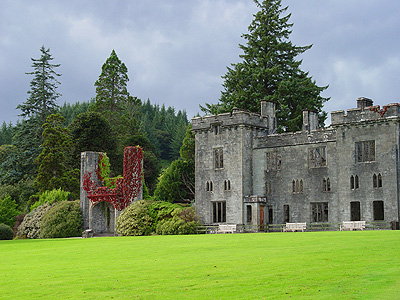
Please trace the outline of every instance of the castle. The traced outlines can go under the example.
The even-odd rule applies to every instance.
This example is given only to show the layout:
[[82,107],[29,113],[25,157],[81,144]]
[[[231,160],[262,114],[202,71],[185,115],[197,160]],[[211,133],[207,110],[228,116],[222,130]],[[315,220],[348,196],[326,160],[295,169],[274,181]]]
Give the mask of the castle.
[[235,109],[230,113],[192,118],[192,129],[195,135],[195,204],[196,212],[205,224],[214,224],[227,223],[260,226],[289,222],[330,223],[364,220],[368,222],[381,221],[398,221],[400,205],[399,184],[400,109],[399,104],[390,104],[383,107],[373,106],[372,100],[360,97],[357,101],[357,108],[331,112],[331,126],[319,129],[317,112],[303,110],[303,126],[302,131],[291,133],[276,133],[277,126],[274,103],[261,100],[261,113],[257,114]]

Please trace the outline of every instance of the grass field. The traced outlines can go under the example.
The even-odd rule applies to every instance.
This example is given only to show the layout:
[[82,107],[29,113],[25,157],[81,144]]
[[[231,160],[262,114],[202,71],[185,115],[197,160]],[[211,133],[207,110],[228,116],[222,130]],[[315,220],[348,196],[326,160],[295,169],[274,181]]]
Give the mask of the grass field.
[[174,236],[127,237],[80,239],[29,240],[0,241],[0,299],[283,299],[400,299],[400,231],[366,231],[362,232],[332,232],[274,233]]

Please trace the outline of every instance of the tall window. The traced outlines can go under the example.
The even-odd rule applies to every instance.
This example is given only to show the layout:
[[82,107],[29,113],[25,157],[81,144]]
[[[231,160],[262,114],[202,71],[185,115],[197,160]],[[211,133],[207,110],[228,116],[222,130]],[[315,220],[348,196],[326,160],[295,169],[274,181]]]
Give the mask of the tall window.
[[304,187],[303,180],[301,179],[299,180],[292,180],[292,193],[296,193],[297,194],[299,193],[303,193]]
[[311,218],[312,222],[328,222],[328,203],[325,203],[321,202],[319,203],[311,203]]
[[246,207],[247,213],[247,223],[251,223],[252,221],[252,207],[251,205],[247,205]]
[[354,190],[359,188],[359,179],[358,175],[352,176],[354,175],[351,175],[350,180],[350,187],[353,191]]
[[210,192],[213,191],[213,182],[211,181],[207,181],[206,184],[206,191]]
[[361,215],[360,202],[358,201],[352,201],[351,203],[350,201],[350,206],[351,216],[350,220],[353,221],[360,221],[361,219]]
[[311,168],[315,168],[324,167],[327,165],[326,160],[326,147],[317,147],[319,148],[310,149],[309,152],[309,167]]
[[213,129],[215,135],[219,135],[221,132],[221,126],[218,124],[214,124],[216,125],[212,125]]
[[214,164],[216,169],[220,169],[223,168],[223,149],[221,148],[219,148],[214,150]]
[[378,188],[382,187],[382,177],[380,173],[378,175],[374,174],[373,175],[373,188]]
[[289,205],[284,205],[284,223],[289,222],[290,222],[290,216],[289,209]]
[[375,161],[375,142],[373,139],[372,141],[368,141],[356,142],[356,161],[358,162],[362,162]]
[[323,178],[322,184],[323,188],[322,187],[323,192],[330,192],[331,190],[330,179],[328,178]]
[[267,172],[272,171],[280,170],[281,168],[281,161],[282,159],[281,154],[275,151],[273,152],[269,152],[266,154],[267,166]]
[[225,180],[224,183],[224,191],[230,191],[231,189],[231,187],[230,180]]
[[224,201],[220,201],[222,202],[214,202],[212,203],[213,211],[213,222],[216,223],[222,223],[226,222],[226,202]]
[[373,210],[374,220],[377,221],[383,221],[384,219],[384,205],[383,201],[373,201]]

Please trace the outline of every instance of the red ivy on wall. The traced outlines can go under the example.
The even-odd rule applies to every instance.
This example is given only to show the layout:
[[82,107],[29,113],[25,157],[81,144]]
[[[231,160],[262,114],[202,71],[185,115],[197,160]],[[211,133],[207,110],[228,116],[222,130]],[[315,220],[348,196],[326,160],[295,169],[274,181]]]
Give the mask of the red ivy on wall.
[[[91,180],[91,173],[85,174],[83,176],[83,189],[88,193],[88,197],[91,201],[92,204],[104,201],[111,203],[116,209],[120,211],[127,207],[138,196],[142,186],[143,169],[142,168],[143,152],[139,146],[135,147],[126,147],[124,150],[124,165],[123,178],[116,178],[116,188],[110,188],[106,186],[97,187],[95,181]],[[96,171],[99,181],[103,181],[103,179],[99,177],[99,173],[97,169]],[[100,162],[101,158],[99,158]]]
[[387,104],[385,107],[384,105],[382,109],[381,110],[379,105],[376,106],[374,106],[370,107],[370,110],[375,112],[379,113],[381,117],[383,117],[387,110],[387,106],[388,108]]

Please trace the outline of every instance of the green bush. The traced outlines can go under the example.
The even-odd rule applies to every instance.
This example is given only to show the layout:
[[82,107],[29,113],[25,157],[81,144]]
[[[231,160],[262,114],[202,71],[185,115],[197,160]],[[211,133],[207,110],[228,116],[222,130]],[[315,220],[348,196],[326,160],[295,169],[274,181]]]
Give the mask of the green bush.
[[12,240],[14,235],[14,233],[11,227],[5,224],[1,223],[0,224],[0,240]]
[[0,223],[3,223],[11,227],[13,227],[15,222],[15,217],[19,215],[20,211],[17,209],[17,205],[10,195],[6,195],[3,199],[0,199]]
[[61,189],[53,189],[55,190],[47,191],[43,192],[40,196],[39,194],[39,200],[33,204],[31,205],[30,210],[31,211],[36,208],[45,204],[46,203],[50,203],[50,204],[62,201],[66,201],[69,199],[70,193]]
[[40,237],[40,233],[41,221],[44,215],[47,211],[51,209],[52,205],[49,203],[45,203],[45,204],[36,208],[25,216],[23,221],[18,228],[17,237],[22,238],[30,238],[35,239]]
[[40,238],[60,238],[73,237],[80,236],[82,231],[82,216],[79,203],[79,199],[75,201],[65,201],[59,202],[54,205],[44,215],[41,222],[40,233]]
[[193,208],[185,208],[178,204],[175,204],[168,202],[145,200],[141,200],[133,203],[123,211],[121,215],[117,219],[117,233],[124,236],[137,235],[149,235],[154,232],[158,234],[186,234],[195,233],[196,227],[199,223]]
[[196,232],[196,228],[199,224],[198,219],[195,213],[193,208],[176,208],[172,213],[172,218],[167,218],[161,221],[157,224],[156,231],[157,234],[166,235],[175,235],[188,234],[192,234]]
[[126,208],[117,219],[116,226],[117,233],[124,236],[136,236],[149,235],[152,233],[152,229],[154,220],[150,214],[150,208],[152,204],[152,201],[140,200],[133,203]]

